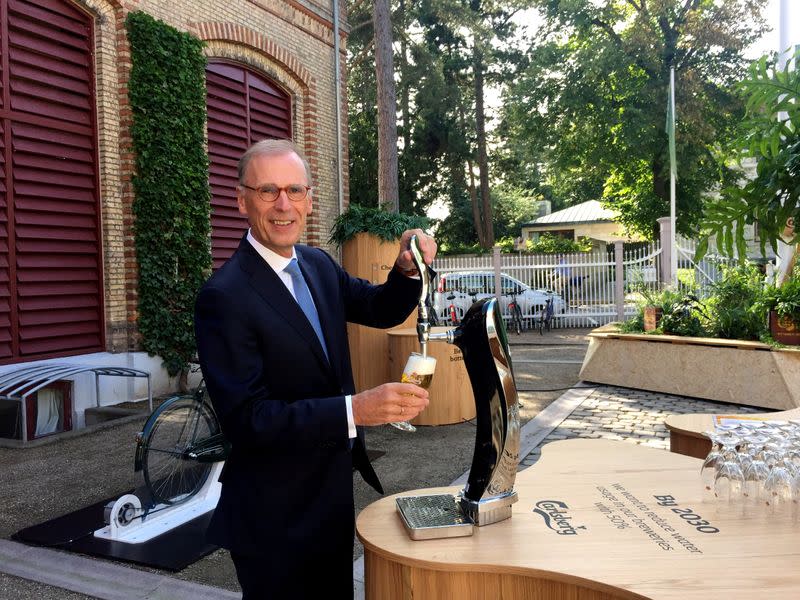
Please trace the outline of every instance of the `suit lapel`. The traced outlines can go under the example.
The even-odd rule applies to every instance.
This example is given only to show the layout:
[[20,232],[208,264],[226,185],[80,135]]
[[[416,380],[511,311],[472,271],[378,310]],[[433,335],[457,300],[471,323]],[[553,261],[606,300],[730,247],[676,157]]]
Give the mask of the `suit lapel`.
[[[249,283],[255,290],[290,326],[294,328],[300,337],[307,342],[320,362],[328,370],[330,366],[317,336],[302,310],[279,277],[245,238],[241,242],[239,247],[242,269],[249,274]],[[318,297],[312,292],[316,304]]]

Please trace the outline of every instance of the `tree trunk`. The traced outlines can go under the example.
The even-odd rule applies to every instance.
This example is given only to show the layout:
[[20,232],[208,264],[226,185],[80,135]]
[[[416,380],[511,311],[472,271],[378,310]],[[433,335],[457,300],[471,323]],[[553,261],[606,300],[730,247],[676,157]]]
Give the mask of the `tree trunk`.
[[488,248],[487,244],[487,240],[485,236],[486,230],[483,223],[484,218],[482,214],[481,205],[478,199],[474,178],[474,173],[472,161],[467,161],[467,166],[469,174],[469,193],[471,201],[474,226],[478,237],[478,241],[481,247]]
[[473,59],[476,112],[475,116],[478,153],[478,163],[480,183],[480,201],[483,220],[483,235],[479,234],[479,238],[483,247],[488,249],[494,245],[494,237],[490,196],[488,170],[488,161],[486,145],[484,98],[483,63],[482,53],[476,44],[473,48]]
[[[665,176],[662,161],[658,158],[654,158],[652,165],[653,187],[653,191],[656,197],[660,199],[666,207],[666,212],[663,216],[669,216],[670,197],[669,196],[669,175]],[[653,227],[654,234],[654,238],[660,238],[660,226],[656,222]]]
[[[400,40],[399,64],[400,78],[400,112],[402,125],[398,136],[401,143],[404,161],[398,163],[399,192],[398,190],[400,212],[413,213],[414,192],[409,180],[408,169],[408,160],[411,141],[411,122],[410,99],[411,83],[408,76],[409,63],[408,58],[408,47],[406,35],[401,35]],[[407,19],[405,5],[405,0],[401,0],[398,13],[402,30],[407,31]]]
[[398,168],[396,110],[396,94],[394,77],[390,4],[389,0],[375,0],[373,13],[375,45],[378,117],[378,199],[380,204],[388,204],[391,211],[399,213]]
[[[401,87],[400,109],[402,121],[402,138],[404,151],[407,151],[410,146],[410,133],[411,129],[410,120],[410,92],[411,86],[410,82],[406,80],[408,67],[407,44],[406,36],[402,36],[400,42],[400,68],[404,81]],[[404,31],[407,27],[406,22],[405,5],[405,1],[401,0],[399,13]]]

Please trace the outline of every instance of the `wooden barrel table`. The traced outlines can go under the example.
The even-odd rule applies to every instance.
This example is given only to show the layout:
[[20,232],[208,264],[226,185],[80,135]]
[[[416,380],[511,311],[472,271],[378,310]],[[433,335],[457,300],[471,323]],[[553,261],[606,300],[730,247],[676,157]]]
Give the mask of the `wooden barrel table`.
[[[428,407],[410,422],[415,425],[440,425],[458,423],[475,418],[476,410],[472,389],[460,349],[454,345],[438,341],[428,343],[428,354],[437,360],[436,370],[430,389],[430,402]],[[420,351],[416,329],[406,328],[388,331],[388,357],[391,380],[399,382],[405,364],[410,353]],[[447,328],[433,328],[432,332],[446,331]]]

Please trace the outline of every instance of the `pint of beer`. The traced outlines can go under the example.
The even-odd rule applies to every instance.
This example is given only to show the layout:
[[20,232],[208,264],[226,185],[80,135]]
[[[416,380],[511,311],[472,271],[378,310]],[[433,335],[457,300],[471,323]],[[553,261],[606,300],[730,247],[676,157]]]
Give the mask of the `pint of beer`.
[[419,353],[414,352],[410,355],[406,364],[401,378],[401,382],[415,384],[427,390],[431,384],[436,365],[436,359],[430,356],[424,357]]
[[[423,356],[419,353],[411,353],[406,364],[401,378],[401,382],[414,384],[426,389],[431,385],[436,364],[436,359],[430,356]],[[416,429],[409,421],[391,422],[391,424],[399,429],[410,432],[416,431]]]

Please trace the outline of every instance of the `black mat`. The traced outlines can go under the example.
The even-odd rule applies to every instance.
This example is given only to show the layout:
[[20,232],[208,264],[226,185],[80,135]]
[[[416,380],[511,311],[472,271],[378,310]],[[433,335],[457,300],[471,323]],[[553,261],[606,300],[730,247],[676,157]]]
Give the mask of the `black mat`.
[[373,462],[379,458],[385,455],[386,453],[385,451],[377,450],[371,450],[367,449],[367,455],[370,461]]
[[20,530],[12,536],[14,540],[33,545],[51,547],[98,557],[110,558],[171,571],[179,571],[214,551],[218,547],[205,541],[205,532],[213,511],[186,523],[147,542],[139,544],[128,544],[94,537],[93,532],[104,526],[104,508],[107,503],[115,501],[122,494],[40,524]]

